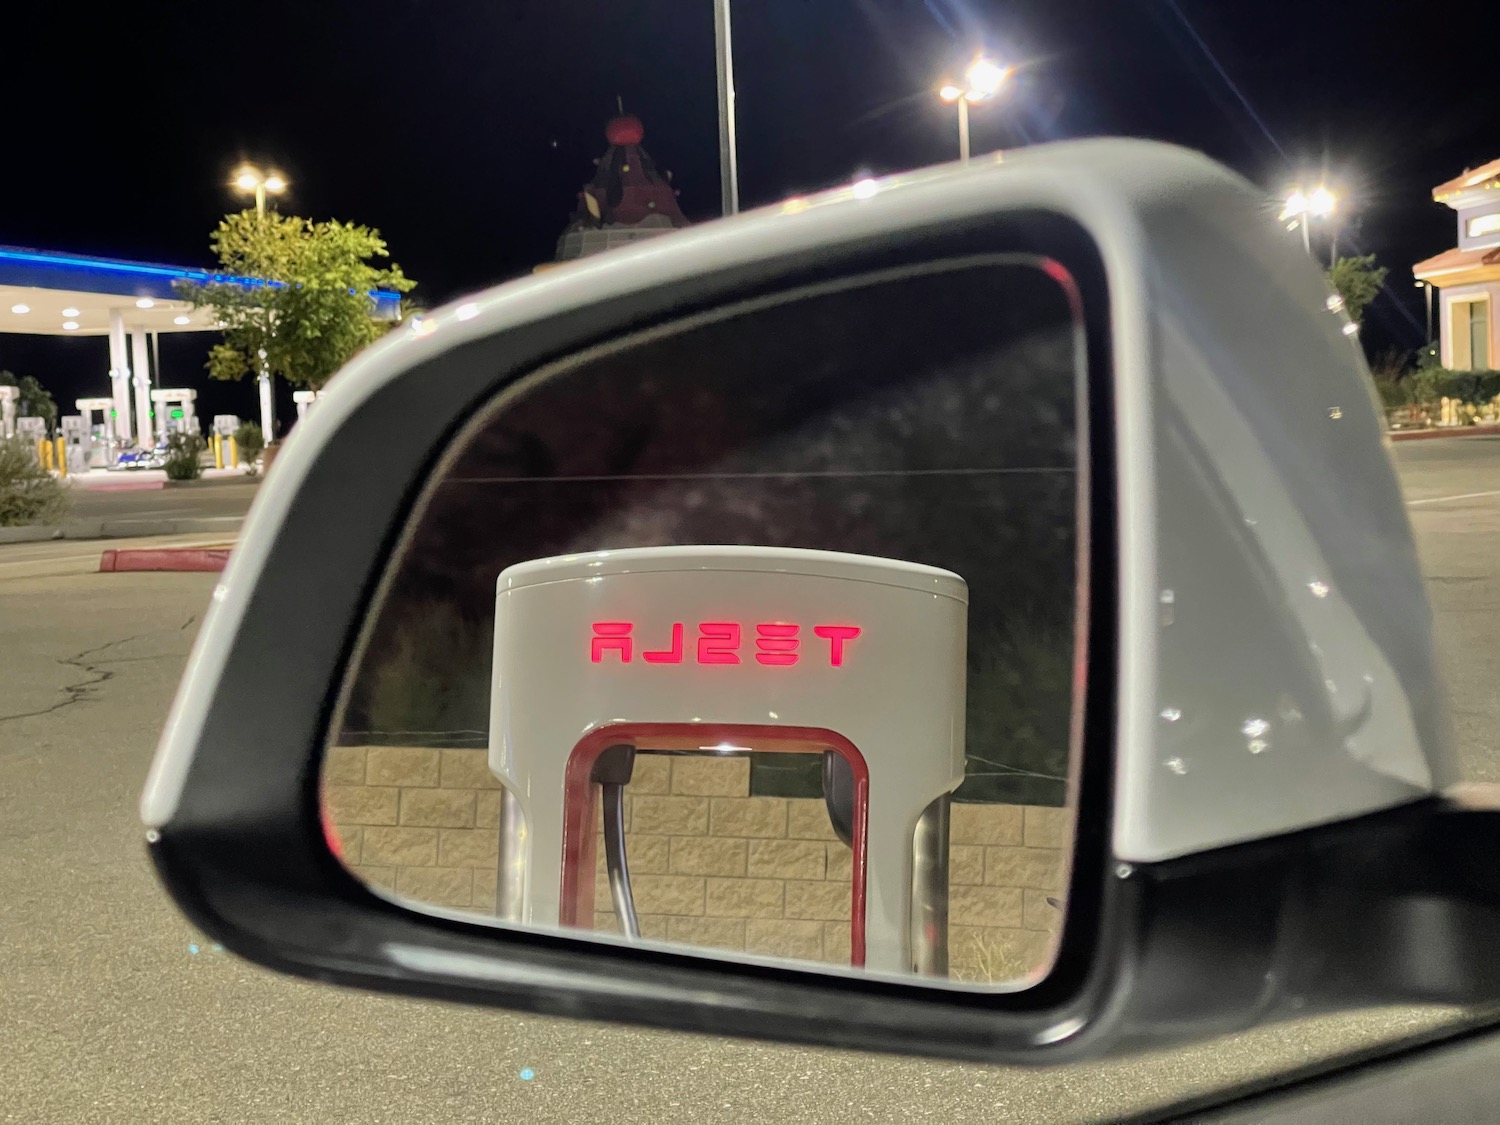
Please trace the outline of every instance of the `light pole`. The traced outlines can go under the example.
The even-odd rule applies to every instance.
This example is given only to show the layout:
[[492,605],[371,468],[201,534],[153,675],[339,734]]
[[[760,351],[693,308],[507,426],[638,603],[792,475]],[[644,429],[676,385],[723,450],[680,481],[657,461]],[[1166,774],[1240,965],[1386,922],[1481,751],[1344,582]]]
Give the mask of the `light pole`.
[[[255,165],[246,163],[233,172],[232,186],[243,193],[253,193],[258,219],[264,219],[267,194],[278,195],[286,190],[289,181],[279,172],[274,170],[264,171]],[[261,348],[257,357],[257,379],[262,431],[268,443],[275,440],[275,418],[274,397],[271,374],[266,361],[266,350]]]
[[730,0],[714,0],[718,101],[720,162],[722,209],[724,216],[734,215],[738,210],[737,153],[735,129],[735,101],[732,52]]
[[[1282,222],[1295,218],[1301,227],[1305,253],[1311,255],[1310,232],[1310,223],[1313,218],[1327,218],[1335,213],[1338,203],[1337,196],[1325,185],[1321,184],[1309,192],[1297,187],[1289,194],[1279,217]],[[1336,242],[1330,252],[1336,252]]]
[[1433,339],[1433,288],[1432,283],[1424,280],[1416,280],[1415,285],[1424,290],[1426,318],[1426,343],[1430,349]]
[[253,193],[257,214],[261,216],[265,215],[267,194],[278,195],[286,190],[288,183],[284,176],[275,170],[264,171],[252,164],[244,164],[235,170],[231,185],[243,193]]
[[958,105],[960,158],[962,163],[968,164],[970,156],[969,103],[989,100],[998,94],[1012,73],[1011,67],[1001,65],[982,54],[977,54],[964,72],[962,83],[946,82],[938,89],[939,97],[945,102]]

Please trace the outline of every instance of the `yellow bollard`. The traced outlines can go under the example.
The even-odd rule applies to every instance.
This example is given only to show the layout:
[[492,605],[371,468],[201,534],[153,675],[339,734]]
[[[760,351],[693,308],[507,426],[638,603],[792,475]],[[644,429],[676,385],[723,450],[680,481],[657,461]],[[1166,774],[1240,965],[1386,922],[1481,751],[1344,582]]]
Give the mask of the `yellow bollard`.
[[50,470],[50,443],[44,438],[37,440],[37,451],[38,463],[43,470]]
[[67,473],[66,446],[64,437],[59,436],[55,440],[55,444],[57,467],[60,476],[65,478],[68,474]]
[[232,435],[228,437],[229,451],[229,463],[230,467],[238,467],[239,461],[236,440]]
[[222,440],[220,435],[216,433],[212,435],[212,445],[216,469],[224,469],[222,444]]

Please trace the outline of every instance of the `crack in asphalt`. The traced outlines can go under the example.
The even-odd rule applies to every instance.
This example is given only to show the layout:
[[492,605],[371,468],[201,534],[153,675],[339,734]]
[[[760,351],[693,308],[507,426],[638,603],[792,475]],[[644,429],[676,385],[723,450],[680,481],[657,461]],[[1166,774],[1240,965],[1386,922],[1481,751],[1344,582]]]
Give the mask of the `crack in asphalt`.
[[180,633],[192,624],[197,615],[193,614],[180,626],[170,630],[156,629],[106,642],[67,657],[59,658],[57,663],[80,670],[85,678],[62,687],[65,698],[47,707],[28,712],[0,715],[0,723],[51,714],[78,703],[93,701],[93,690],[112,679],[116,673],[103,665],[147,658],[123,658],[115,660],[89,659],[131,642],[164,633]]

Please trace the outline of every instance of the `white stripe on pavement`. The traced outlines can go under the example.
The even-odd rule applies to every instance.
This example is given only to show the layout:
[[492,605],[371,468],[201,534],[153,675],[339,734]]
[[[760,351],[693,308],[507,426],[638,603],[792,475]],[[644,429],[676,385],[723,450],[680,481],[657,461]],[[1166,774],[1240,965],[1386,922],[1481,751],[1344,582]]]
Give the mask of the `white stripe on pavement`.
[[1408,506],[1415,506],[1467,499],[1500,496],[1500,489],[1481,492],[1435,497],[1407,501]]

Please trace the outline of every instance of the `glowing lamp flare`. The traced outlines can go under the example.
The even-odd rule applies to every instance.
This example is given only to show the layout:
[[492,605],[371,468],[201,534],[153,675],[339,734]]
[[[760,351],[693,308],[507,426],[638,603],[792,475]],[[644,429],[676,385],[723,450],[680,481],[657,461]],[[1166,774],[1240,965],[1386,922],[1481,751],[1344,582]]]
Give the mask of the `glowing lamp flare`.
[[940,87],[938,93],[941,100],[950,104],[961,101],[972,103],[988,100],[998,94],[1014,71],[1012,67],[1002,65],[985,56],[979,56],[969,65],[964,74],[962,84],[947,81]]
[[1338,202],[1337,197],[1328,187],[1321,185],[1309,193],[1297,188],[1288,195],[1280,216],[1281,221],[1304,216],[1326,217],[1336,211]]
[[283,174],[276,170],[264,171],[256,166],[247,164],[236,169],[232,175],[232,185],[239,190],[245,192],[253,192],[261,190],[271,194],[280,194],[288,188],[289,182]]
[[980,57],[973,62],[966,73],[969,89],[968,95],[971,101],[991,97],[999,91],[1009,75],[1009,68],[1001,66],[988,58]]

